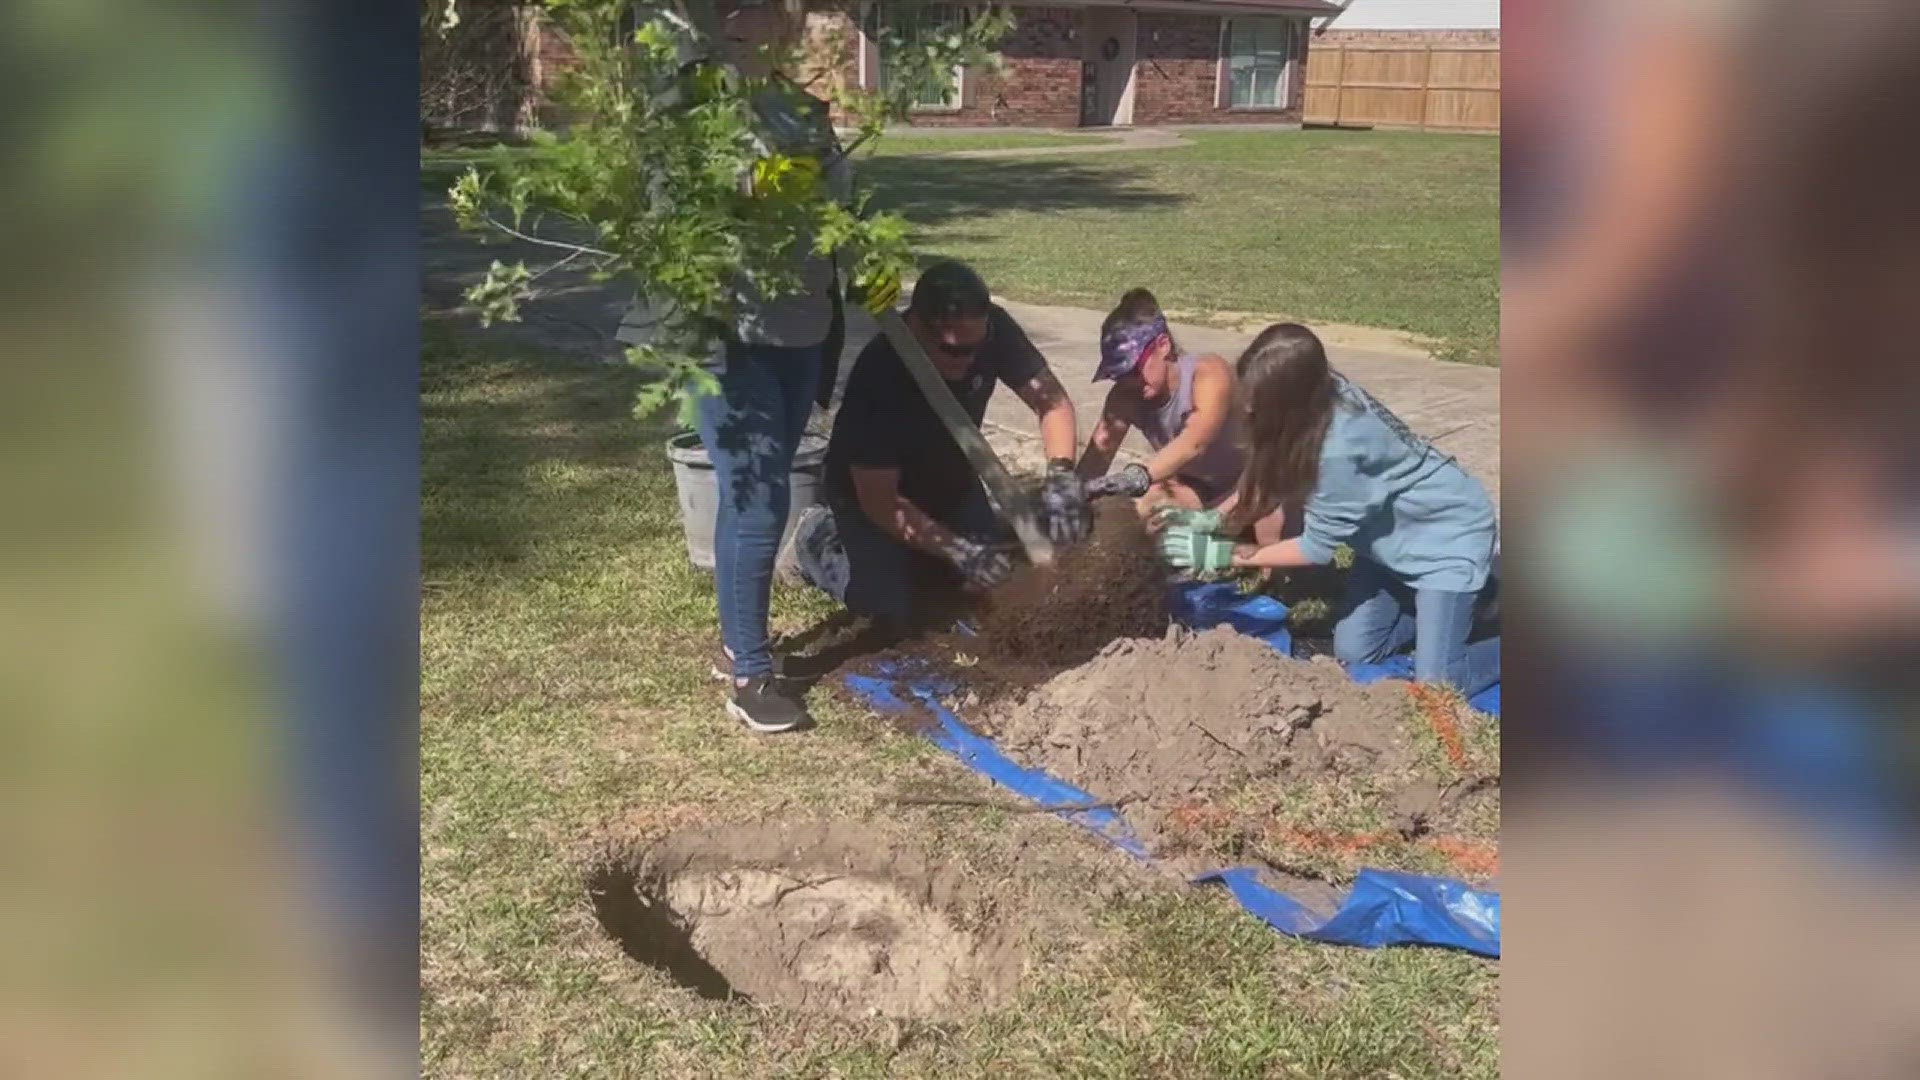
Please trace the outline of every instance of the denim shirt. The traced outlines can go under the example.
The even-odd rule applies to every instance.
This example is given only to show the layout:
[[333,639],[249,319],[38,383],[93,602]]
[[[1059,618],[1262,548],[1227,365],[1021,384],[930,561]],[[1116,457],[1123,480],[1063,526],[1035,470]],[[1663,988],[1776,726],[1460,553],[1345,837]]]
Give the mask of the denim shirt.
[[1336,402],[1322,449],[1317,483],[1306,504],[1300,546],[1304,555],[1317,565],[1331,562],[1337,544],[1347,543],[1358,557],[1372,560],[1415,588],[1475,593],[1487,582],[1497,536],[1495,511],[1485,489],[1450,456],[1435,449],[1360,388],[1342,378],[1337,380]]

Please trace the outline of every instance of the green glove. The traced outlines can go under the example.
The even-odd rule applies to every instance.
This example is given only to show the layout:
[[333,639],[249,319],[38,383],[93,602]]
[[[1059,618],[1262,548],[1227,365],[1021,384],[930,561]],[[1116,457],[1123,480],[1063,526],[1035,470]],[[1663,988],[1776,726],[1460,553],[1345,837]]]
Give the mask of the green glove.
[[1228,569],[1232,566],[1234,545],[1232,541],[1187,526],[1175,526],[1164,531],[1158,541],[1158,548],[1164,560],[1176,568],[1190,569],[1199,572],[1210,572]]
[[1158,529],[1183,528],[1206,534],[1218,534],[1223,526],[1223,515],[1214,510],[1193,510],[1171,505],[1163,505],[1155,510],[1152,516],[1152,524]]

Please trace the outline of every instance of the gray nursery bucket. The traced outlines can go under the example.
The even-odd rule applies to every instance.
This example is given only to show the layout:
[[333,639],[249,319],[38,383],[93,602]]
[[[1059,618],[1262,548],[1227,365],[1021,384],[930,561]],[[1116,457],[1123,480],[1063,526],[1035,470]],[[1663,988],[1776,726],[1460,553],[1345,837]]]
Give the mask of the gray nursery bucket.
[[[696,432],[684,432],[669,440],[666,453],[672,466],[689,560],[697,567],[711,571],[714,566],[714,530],[718,499],[715,470]],[[801,514],[816,501],[828,440],[810,432],[803,436],[790,472],[791,504],[781,544],[781,562],[791,561],[790,547],[795,526]]]

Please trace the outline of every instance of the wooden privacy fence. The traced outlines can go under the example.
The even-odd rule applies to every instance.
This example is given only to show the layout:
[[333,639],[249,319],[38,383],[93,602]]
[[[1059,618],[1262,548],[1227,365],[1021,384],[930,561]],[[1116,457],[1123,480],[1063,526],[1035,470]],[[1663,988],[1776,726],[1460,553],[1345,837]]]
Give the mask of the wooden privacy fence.
[[1500,55],[1498,46],[1411,46],[1323,44],[1314,42],[1308,56],[1304,118],[1306,123],[1495,132],[1500,128]]

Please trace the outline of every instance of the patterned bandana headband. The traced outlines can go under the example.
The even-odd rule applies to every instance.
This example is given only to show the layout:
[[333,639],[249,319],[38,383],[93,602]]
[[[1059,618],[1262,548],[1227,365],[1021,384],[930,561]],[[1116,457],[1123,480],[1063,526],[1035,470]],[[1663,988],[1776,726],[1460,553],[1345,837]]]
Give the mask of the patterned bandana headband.
[[1164,317],[1157,316],[1148,322],[1116,328],[1103,337],[1101,343],[1101,360],[1094,379],[1114,379],[1131,373],[1135,370],[1150,347],[1162,337],[1170,334]]

